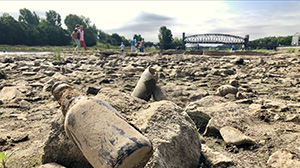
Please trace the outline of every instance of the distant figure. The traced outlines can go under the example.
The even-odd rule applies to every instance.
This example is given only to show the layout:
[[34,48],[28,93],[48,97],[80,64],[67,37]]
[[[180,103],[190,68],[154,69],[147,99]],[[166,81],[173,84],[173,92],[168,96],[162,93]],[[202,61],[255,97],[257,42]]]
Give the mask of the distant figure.
[[[75,35],[75,38],[74,39],[77,46],[76,46],[74,50],[75,50],[79,51],[80,49],[80,34],[79,29],[80,25],[78,24],[76,24],[75,28],[72,33],[72,35]],[[76,36],[77,34],[77,38]]]
[[136,41],[133,37],[133,39],[129,41],[131,45],[131,51],[136,51],[136,45],[135,47],[136,43]]
[[235,46],[233,44],[231,50],[235,50]]
[[79,28],[80,36],[80,43],[84,48],[86,52],[87,50],[86,45],[84,40],[84,36],[83,25],[80,25],[80,30]]
[[4,54],[6,51],[6,49],[4,47],[3,50]]
[[140,52],[144,52],[144,39],[143,37],[139,43],[139,45],[140,49],[139,47]]
[[245,45],[243,43],[242,47],[242,51],[246,50],[245,49]]
[[200,45],[198,41],[197,43],[197,50],[201,49],[200,48]]
[[124,45],[122,41],[120,47],[122,52],[124,52],[125,45]]

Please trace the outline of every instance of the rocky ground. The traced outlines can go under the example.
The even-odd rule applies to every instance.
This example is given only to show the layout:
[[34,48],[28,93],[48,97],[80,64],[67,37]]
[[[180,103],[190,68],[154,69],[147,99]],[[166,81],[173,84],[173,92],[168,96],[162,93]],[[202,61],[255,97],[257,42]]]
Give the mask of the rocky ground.
[[15,149],[20,148],[11,158],[10,167],[35,167],[42,164],[43,148],[49,136],[53,119],[60,112],[58,103],[54,99],[50,92],[52,84],[57,81],[63,81],[69,84],[83,94],[94,97],[102,88],[107,88],[130,95],[145,68],[151,64],[158,72],[159,80],[157,84],[162,90],[168,100],[176,104],[186,112],[194,122],[201,136],[202,150],[202,160],[197,167],[300,167],[300,107],[299,90],[300,54],[280,52],[268,53],[242,52],[192,52],[167,51],[155,53],[127,53],[111,52],[83,53],[39,54],[0,54],[0,151],[10,152]]

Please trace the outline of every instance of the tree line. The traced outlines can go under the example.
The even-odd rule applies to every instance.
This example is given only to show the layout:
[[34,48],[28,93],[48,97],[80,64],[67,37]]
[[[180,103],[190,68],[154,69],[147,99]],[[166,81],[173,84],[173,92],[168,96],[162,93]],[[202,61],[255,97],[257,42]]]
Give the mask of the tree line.
[[[0,17],[0,31],[2,32],[0,35],[0,44],[16,45],[39,46],[49,45],[50,46],[64,46],[69,45],[73,43],[72,39],[70,35],[74,28],[77,23],[84,26],[85,37],[85,41],[87,46],[93,46],[100,42],[117,46],[122,42],[126,45],[130,45],[128,40],[123,36],[121,36],[116,33],[110,34],[106,33],[99,29],[97,29],[95,25],[91,23],[90,19],[83,16],[78,16],[74,14],[70,14],[65,18],[64,23],[66,25],[67,29],[62,28],[62,20],[60,14],[53,10],[46,11],[46,19],[42,19],[35,13],[25,8],[19,10],[19,16],[17,20],[13,17],[7,13],[3,13]],[[155,45],[151,42],[145,42],[145,47]],[[141,40],[141,35],[135,35],[134,36],[137,40]]]
[[249,42],[250,48],[251,49],[262,49],[273,50],[277,48],[275,47],[284,46],[291,46],[292,36],[287,36],[285,37],[268,37],[262,38],[255,40]]

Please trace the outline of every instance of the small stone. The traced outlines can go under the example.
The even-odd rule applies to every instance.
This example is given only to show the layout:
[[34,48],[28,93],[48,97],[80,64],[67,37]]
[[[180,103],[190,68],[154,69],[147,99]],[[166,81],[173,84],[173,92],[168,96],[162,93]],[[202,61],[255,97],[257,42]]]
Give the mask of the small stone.
[[22,72],[23,75],[27,76],[31,76],[36,75],[36,72]]
[[43,73],[48,76],[53,76],[55,73],[56,72],[50,71],[44,71]]
[[234,94],[234,95],[238,92],[237,88],[231,85],[224,85],[220,87],[217,89],[217,90],[216,94],[222,96],[226,96],[228,94]]
[[236,103],[247,104],[252,104],[253,102],[253,100],[247,99],[243,99],[235,101]]
[[0,135],[0,145],[4,145],[7,141],[7,138],[5,137],[1,137]]
[[267,162],[268,165],[274,168],[290,168],[294,167],[295,168],[299,168],[300,166],[300,162],[299,155],[296,154],[287,149],[280,149],[280,150],[272,154],[269,158]]
[[244,145],[251,145],[255,144],[255,141],[251,138],[245,135],[240,131],[234,128],[229,126],[225,126],[220,129],[220,133],[226,144],[232,144],[237,146]]
[[92,94],[93,95],[97,95],[97,94],[101,89],[102,88],[98,88],[90,86],[89,86],[86,93],[87,95]]
[[31,103],[29,103],[29,102],[25,100],[22,100],[19,102],[20,108],[26,109],[30,109],[31,105]]
[[281,116],[277,114],[276,114],[273,119],[275,120],[273,121],[277,121],[281,119]]
[[67,168],[56,163],[46,163],[48,164],[43,164],[43,165],[36,167],[39,168]]
[[205,158],[210,162],[211,166],[216,167],[227,167],[233,164],[233,160],[230,158],[216,151],[214,151],[207,146],[202,144],[202,153]]
[[230,75],[234,75],[236,72],[235,71],[230,69],[227,69],[223,71],[223,74],[229,76]]
[[236,58],[234,62],[235,62],[236,65],[243,65],[244,63],[244,59],[242,58]]
[[285,119],[286,122],[293,122],[299,124],[300,124],[300,116],[296,114],[288,114]]
[[0,73],[0,79],[7,79],[7,75],[6,75],[5,71],[1,70]]
[[36,82],[29,85],[32,87],[39,88],[43,88],[44,86],[45,85],[39,82]]
[[17,135],[12,135],[11,138],[12,142],[15,143],[23,142],[29,140],[29,135],[27,134],[15,134]]
[[235,87],[238,87],[239,86],[239,82],[236,80],[232,80],[228,83],[231,85]]
[[14,63],[14,60],[11,58],[5,57],[7,58],[5,58],[3,63]]
[[0,95],[0,100],[5,101],[3,102],[8,101],[10,101],[18,97],[24,97],[24,95],[17,89],[19,88],[13,87],[5,87],[1,90]]
[[[246,95],[240,92],[237,92],[236,97],[236,99],[240,100],[241,99],[246,99],[248,97]],[[251,104],[251,103],[250,102],[250,104]]]

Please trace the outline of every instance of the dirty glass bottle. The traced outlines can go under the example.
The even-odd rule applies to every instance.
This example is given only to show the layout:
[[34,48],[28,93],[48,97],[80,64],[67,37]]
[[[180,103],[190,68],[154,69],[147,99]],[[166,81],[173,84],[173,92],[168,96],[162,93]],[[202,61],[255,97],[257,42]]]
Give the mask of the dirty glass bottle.
[[157,81],[158,81],[158,75],[155,69],[154,69],[150,66],[145,69],[140,78],[132,93],[132,96],[137,97],[144,100],[149,101],[154,90],[155,90]]
[[52,94],[61,106],[63,114],[65,117],[64,128],[68,137],[76,144],[93,167],[98,168],[123,168],[144,167],[144,166],[152,155],[153,151],[152,143],[133,126],[128,123],[115,109],[106,102],[100,99],[86,97],[77,92],[68,85],[61,82],[56,82],[52,88]]

